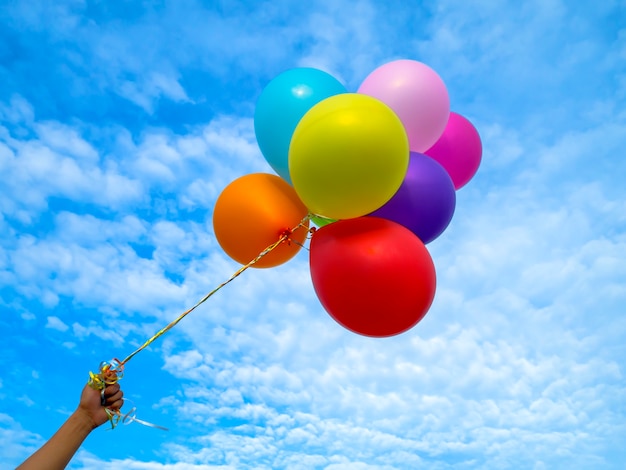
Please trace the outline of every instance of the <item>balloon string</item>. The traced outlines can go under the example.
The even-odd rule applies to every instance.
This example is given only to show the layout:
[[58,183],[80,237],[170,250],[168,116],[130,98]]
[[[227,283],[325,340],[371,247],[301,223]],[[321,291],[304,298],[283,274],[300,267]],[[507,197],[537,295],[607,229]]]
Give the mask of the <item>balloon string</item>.
[[309,214],[301,220],[299,224],[292,229],[287,229],[281,233],[280,238],[275,242],[263,250],[258,256],[248,263],[244,265],[227,280],[208,293],[193,306],[181,314],[174,320],[166,326],[160,330],[152,337],[136,350],[119,363],[122,367],[137,354],[148,346],[157,339],[175,326],[185,317],[205,302],[217,292],[235,279],[245,271],[275,249],[285,241],[289,241],[292,233],[301,227],[303,227],[312,215]]

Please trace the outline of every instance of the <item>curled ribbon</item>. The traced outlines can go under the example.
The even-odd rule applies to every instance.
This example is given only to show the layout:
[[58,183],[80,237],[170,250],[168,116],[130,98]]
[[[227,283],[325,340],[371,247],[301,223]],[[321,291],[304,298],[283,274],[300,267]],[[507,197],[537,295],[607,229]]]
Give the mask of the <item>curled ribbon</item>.
[[[160,330],[142,345],[123,360],[113,359],[109,362],[105,361],[101,362],[98,373],[89,372],[88,385],[101,392],[102,402],[104,406],[104,390],[107,385],[117,383],[123,376],[125,364],[141,351],[147,347],[155,340],[178,324],[182,319],[206,301],[213,295],[259,261],[263,257],[275,249],[283,243],[292,243],[291,234],[298,229],[304,227],[313,215],[308,213],[295,228],[282,230],[277,241],[260,252],[258,256],[233,274],[229,279],[218,286],[206,295],[193,306],[181,314],[172,322]],[[107,408],[106,410],[113,429],[120,422],[127,424],[133,422],[160,429],[167,430],[167,428],[152,424],[136,418],[135,414],[136,408],[134,407],[124,415],[118,410],[114,411]],[[308,232],[313,233],[316,228],[311,228]]]
[[106,387],[108,385],[115,384],[123,377],[124,371],[124,364],[114,357],[110,362],[104,361],[100,363],[99,372],[96,374],[90,371],[88,383],[91,387],[102,392]]
[[[137,408],[134,405],[127,413],[123,414],[118,410],[114,411],[109,409],[106,409],[108,415],[112,426],[111,429],[114,429],[117,424],[121,423],[127,425],[133,422],[146,426],[168,431],[168,428],[145,421],[137,418],[136,413]],[[124,402],[131,400],[124,399]]]
[[[104,391],[106,386],[117,383],[123,377],[124,367],[122,362],[114,358],[109,362],[105,361],[101,362],[98,373],[89,372],[90,377],[88,381],[88,385],[95,389],[100,391],[101,395],[101,405],[105,405]],[[114,429],[119,423],[128,424],[132,422],[136,422],[143,425],[156,428],[167,431],[167,428],[136,418],[136,412],[137,408],[134,405],[127,413],[123,414],[118,410],[105,409],[111,424],[111,429]],[[129,399],[123,399],[125,403]]]

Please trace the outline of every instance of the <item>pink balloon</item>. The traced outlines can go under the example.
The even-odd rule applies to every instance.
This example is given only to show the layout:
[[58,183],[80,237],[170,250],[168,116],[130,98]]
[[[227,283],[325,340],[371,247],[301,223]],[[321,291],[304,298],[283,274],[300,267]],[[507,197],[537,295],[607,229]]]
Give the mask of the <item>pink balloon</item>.
[[410,151],[423,152],[432,146],[442,134],[446,126],[450,111],[450,104],[449,97],[445,84],[435,71],[423,63],[411,60],[397,60],[386,64],[376,69],[368,75],[359,88],[358,92],[378,99],[389,106],[399,117],[404,124],[409,140]]
[[469,182],[477,171],[481,161],[482,153],[482,143],[478,132],[471,122],[457,113],[451,112],[447,125],[442,135],[434,145],[424,153],[439,162],[446,170],[450,176],[457,190]]

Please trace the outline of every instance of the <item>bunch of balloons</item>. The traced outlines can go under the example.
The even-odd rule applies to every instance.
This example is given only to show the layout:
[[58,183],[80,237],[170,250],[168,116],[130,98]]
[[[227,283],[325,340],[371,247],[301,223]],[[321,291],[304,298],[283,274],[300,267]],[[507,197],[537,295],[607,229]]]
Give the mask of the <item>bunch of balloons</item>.
[[479,168],[483,148],[478,132],[468,119],[451,111],[448,90],[439,75],[427,65],[413,60],[397,60],[381,66],[367,76],[355,93],[350,92],[333,76],[314,68],[296,68],[284,72],[269,83],[258,100],[254,118],[255,133],[262,154],[277,174],[254,174],[241,177],[228,185],[216,201],[213,220],[216,237],[226,253],[238,262],[246,263],[287,231],[290,239],[259,260],[255,267],[271,267],[285,262],[295,255],[305,241],[309,232],[308,220],[312,219],[320,228],[312,232],[310,246],[310,270],[315,291],[322,305],[339,324],[356,333],[374,337],[397,335],[415,326],[427,313],[435,296],[436,278],[434,263],[425,245],[438,237],[449,225],[455,210],[457,190],[469,182]]

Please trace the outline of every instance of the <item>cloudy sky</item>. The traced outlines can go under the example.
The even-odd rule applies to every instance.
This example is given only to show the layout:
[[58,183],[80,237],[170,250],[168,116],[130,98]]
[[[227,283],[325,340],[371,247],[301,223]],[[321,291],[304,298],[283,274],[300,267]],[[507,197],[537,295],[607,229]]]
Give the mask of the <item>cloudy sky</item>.
[[216,198],[229,182],[247,173],[272,171],[259,150],[252,127],[255,104],[266,83],[287,69],[306,65],[330,72],[352,92],[375,67],[399,58],[420,60],[435,69],[447,85],[453,110],[469,118],[480,132],[485,152],[477,177],[458,192],[455,216],[443,235],[428,245],[437,270],[438,288],[432,309],[418,326],[394,338],[374,339],[352,334],[333,321],[320,305],[311,283],[306,249],[281,267],[248,270],[128,364],[121,385],[138,418],[169,428],[168,432],[136,424],[94,431],[69,467],[75,469],[307,469],[350,470],[517,468],[619,469],[626,460],[626,4],[622,0],[432,1],[136,1],[0,1],[0,373],[1,469],[13,468],[47,439],[74,409],[89,372],[104,360],[125,356],[239,268],[216,242],[211,221]]

